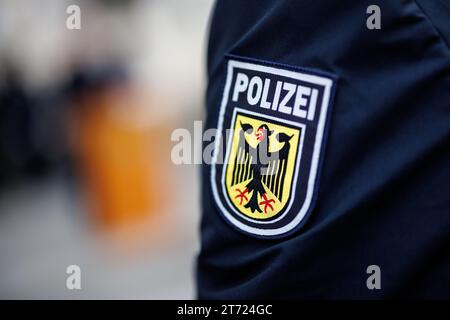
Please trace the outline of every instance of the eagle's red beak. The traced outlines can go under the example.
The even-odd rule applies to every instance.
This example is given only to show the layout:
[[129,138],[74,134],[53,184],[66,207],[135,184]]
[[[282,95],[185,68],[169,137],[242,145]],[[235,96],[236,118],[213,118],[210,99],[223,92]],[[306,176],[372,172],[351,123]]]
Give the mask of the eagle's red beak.
[[255,134],[258,141],[262,141],[264,138],[265,134],[265,130],[261,128],[260,129],[259,128]]

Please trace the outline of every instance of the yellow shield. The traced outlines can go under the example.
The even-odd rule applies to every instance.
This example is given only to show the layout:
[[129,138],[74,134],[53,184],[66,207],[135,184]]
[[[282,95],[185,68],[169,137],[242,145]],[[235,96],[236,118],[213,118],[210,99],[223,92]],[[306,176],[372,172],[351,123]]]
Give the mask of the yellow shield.
[[[284,123],[248,114],[235,113],[233,133],[230,143],[228,161],[226,166],[225,185],[229,199],[234,207],[241,213],[250,218],[260,220],[266,220],[274,218],[282,212],[291,197],[293,180],[299,142],[301,135],[298,127],[290,126]],[[267,157],[261,156],[267,150]]]

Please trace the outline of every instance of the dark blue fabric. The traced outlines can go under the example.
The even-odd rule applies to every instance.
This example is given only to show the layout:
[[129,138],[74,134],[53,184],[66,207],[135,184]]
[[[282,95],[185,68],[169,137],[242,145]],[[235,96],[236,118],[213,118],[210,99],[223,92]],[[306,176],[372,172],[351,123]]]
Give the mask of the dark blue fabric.
[[[203,165],[201,245],[197,266],[198,297],[211,299],[232,298],[450,298],[450,50],[448,46],[450,35],[450,10],[445,1],[349,1],[225,0],[217,2],[212,17],[208,51],[207,128],[216,128],[225,77],[225,54],[230,54],[319,70],[338,75],[338,79],[318,192],[317,204],[304,226],[292,236],[277,240],[261,240],[242,234],[229,226],[222,218],[211,194],[210,167]],[[366,8],[373,3],[381,6],[382,30],[367,30],[366,25]],[[368,290],[366,286],[366,267],[373,264],[381,267],[381,290]]]

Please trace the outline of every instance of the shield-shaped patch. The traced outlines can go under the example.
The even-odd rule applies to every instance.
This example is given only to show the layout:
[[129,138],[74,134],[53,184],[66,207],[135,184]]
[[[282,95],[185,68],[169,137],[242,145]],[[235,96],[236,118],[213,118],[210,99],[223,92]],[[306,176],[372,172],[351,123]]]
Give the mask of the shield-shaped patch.
[[214,198],[225,220],[238,229],[248,234],[266,238],[285,236],[296,230],[302,225],[313,208],[316,199],[318,173],[323,155],[326,129],[330,111],[330,102],[334,89],[335,77],[325,73],[282,65],[241,58],[232,56],[228,59],[226,81],[220,108],[218,123],[218,130],[222,139],[216,139],[211,169],[211,181]]

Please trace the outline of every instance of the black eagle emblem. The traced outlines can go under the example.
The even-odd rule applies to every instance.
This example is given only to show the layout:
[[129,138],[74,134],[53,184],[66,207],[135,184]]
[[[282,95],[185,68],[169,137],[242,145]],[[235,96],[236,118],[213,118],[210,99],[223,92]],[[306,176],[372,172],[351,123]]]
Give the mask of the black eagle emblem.
[[[271,191],[274,196],[280,201],[282,201],[283,193],[283,182],[285,178],[290,147],[290,141],[293,135],[289,136],[284,133],[278,133],[274,136],[277,141],[283,144],[281,148],[274,152],[270,152],[270,141],[269,136],[275,133],[265,124],[262,125],[255,131],[252,125],[240,123],[242,129],[239,134],[239,140],[234,163],[231,186],[250,180],[243,190],[236,188],[237,194],[234,199],[239,199],[241,205],[250,209],[252,213],[256,211],[262,213],[260,206],[263,206],[264,214],[269,209],[273,210],[274,199],[269,199],[266,193],[264,186]],[[246,139],[245,133],[255,135],[258,142],[256,147],[251,146]],[[263,199],[260,203],[258,200],[258,195]],[[246,196],[253,192],[250,199]]]

